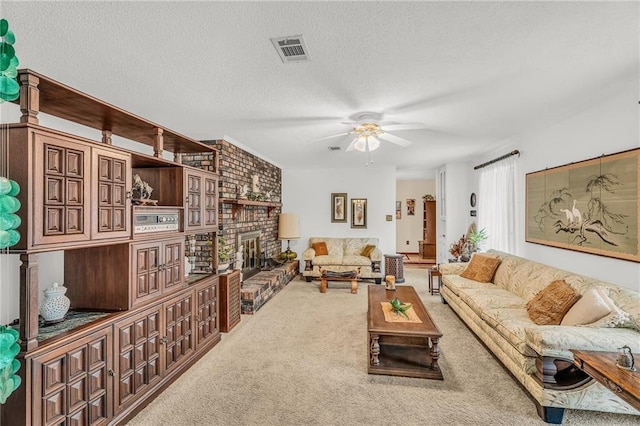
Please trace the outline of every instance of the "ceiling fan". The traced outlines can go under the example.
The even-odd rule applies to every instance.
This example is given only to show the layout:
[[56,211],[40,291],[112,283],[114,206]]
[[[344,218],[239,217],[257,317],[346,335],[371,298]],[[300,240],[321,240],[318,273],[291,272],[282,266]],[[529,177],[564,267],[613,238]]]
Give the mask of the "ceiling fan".
[[382,140],[405,148],[413,143],[409,140],[393,134],[389,131],[400,130],[424,129],[424,124],[420,123],[401,123],[380,121],[383,115],[372,112],[362,112],[354,115],[355,120],[340,123],[352,126],[352,130],[345,132],[328,136],[313,140],[312,142],[316,142],[320,141],[348,135],[354,135],[353,139],[347,147],[345,151],[349,152],[354,150],[365,152],[367,156],[367,165],[373,162],[371,152],[379,148]]

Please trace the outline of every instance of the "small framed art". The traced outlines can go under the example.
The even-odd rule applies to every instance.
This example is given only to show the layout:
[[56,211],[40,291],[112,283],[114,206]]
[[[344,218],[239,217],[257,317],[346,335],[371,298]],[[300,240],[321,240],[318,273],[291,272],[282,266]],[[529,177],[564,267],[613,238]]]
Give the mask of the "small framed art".
[[331,193],[331,223],[347,223],[347,193]]
[[367,229],[367,199],[362,198],[351,199],[351,228],[358,228]]

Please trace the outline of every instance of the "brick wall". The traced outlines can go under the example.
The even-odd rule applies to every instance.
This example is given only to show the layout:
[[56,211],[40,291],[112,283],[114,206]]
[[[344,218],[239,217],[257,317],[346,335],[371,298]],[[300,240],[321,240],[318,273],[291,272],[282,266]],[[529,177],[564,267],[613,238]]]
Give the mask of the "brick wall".
[[[201,141],[218,149],[218,166],[220,178],[219,187],[220,201],[219,220],[222,230],[218,233],[225,238],[226,242],[232,249],[232,258],[238,250],[236,243],[238,233],[253,231],[259,231],[263,250],[268,249],[267,257],[275,257],[282,249],[277,237],[278,215],[281,211],[280,207],[273,209],[268,217],[267,208],[262,206],[246,206],[232,219],[232,205],[224,203],[224,199],[237,199],[240,186],[247,185],[251,191],[254,175],[258,175],[262,193],[271,191],[272,201],[281,201],[281,186],[282,172],[280,168],[224,140]],[[214,171],[216,166],[212,156],[182,154],[182,163],[192,166]]]

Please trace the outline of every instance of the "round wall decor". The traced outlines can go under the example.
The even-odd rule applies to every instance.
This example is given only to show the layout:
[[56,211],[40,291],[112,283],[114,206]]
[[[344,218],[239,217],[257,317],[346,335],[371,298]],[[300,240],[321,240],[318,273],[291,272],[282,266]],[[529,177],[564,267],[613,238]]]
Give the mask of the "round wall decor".
[[472,193],[470,197],[470,203],[471,207],[475,207],[476,205],[476,194],[474,193]]

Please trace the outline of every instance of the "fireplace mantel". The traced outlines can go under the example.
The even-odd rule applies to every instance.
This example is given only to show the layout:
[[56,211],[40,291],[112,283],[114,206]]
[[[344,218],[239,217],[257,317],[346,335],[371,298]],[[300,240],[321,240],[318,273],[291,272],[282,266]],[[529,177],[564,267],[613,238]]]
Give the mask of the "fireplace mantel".
[[259,201],[240,199],[234,199],[224,198],[220,201],[225,204],[232,204],[232,219],[235,220],[239,211],[240,211],[246,206],[251,206],[266,207],[267,211],[267,217],[269,217],[272,210],[276,208],[279,208],[283,205],[279,202]]

